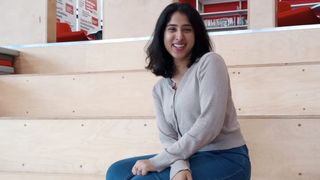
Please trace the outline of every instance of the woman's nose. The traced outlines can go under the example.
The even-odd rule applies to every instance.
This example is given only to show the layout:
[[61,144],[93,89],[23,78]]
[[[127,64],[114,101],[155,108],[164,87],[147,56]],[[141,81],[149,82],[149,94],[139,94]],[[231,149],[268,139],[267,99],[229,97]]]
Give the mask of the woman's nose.
[[177,31],[176,34],[176,40],[182,40],[184,37],[182,31]]

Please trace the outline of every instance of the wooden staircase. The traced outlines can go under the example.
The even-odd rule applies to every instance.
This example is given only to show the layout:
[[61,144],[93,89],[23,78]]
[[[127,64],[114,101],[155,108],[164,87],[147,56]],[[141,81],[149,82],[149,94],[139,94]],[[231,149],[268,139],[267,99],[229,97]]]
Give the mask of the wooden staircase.
[[[159,152],[160,148],[154,116],[151,92],[153,85],[159,78],[144,70],[145,62],[145,55],[143,50],[148,40],[147,38],[103,40],[95,42],[61,43],[5,47],[21,51],[16,63],[18,74],[0,76],[0,179],[46,180],[61,179],[93,180],[104,179],[106,170],[114,161],[128,157]],[[298,27],[240,31],[210,34],[217,52],[223,56],[228,66],[234,99],[243,133],[249,146],[252,162],[252,179],[264,180],[303,179],[319,179],[320,155],[320,146],[318,142],[320,137],[320,67],[320,25]]]

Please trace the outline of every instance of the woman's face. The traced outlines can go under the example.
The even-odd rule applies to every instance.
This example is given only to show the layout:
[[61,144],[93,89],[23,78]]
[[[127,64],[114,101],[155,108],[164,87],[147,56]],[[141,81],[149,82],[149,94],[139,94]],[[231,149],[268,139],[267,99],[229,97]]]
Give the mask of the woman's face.
[[172,16],[165,29],[164,36],[164,43],[165,47],[168,52],[173,58],[175,62],[180,61],[189,61],[191,54],[195,41],[195,37],[193,28],[186,15],[179,12],[175,12]]

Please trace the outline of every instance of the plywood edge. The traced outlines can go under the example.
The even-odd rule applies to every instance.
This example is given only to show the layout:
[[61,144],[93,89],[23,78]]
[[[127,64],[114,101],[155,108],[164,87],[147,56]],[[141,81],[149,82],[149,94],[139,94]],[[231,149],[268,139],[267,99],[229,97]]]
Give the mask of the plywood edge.
[[[71,43],[63,44],[53,43],[54,45],[41,44],[32,46],[20,47],[21,55],[18,59],[16,66],[17,72],[22,74],[45,73],[82,72],[109,70],[143,69],[146,65],[145,61],[146,55],[144,51],[148,38],[135,38],[127,40],[117,39],[86,43]],[[251,32],[240,34],[209,35],[216,47],[216,52],[222,55],[225,59],[227,65],[234,66],[275,65],[279,65],[301,63],[319,63],[319,55],[318,51],[320,43],[313,39],[318,39],[320,27],[317,28],[297,30],[260,32]]]
[[20,52],[17,50],[10,49],[8,48],[0,47],[0,54],[2,54],[14,56],[19,56]]
[[[0,121],[0,134],[3,139],[0,144],[2,144],[0,150],[4,156],[1,162],[2,170],[15,171],[70,173],[104,174],[106,169],[116,160],[143,154],[149,152],[157,152],[159,140],[158,141],[156,126],[154,119],[146,120],[124,120],[98,121],[94,122],[90,121],[38,121],[33,120],[17,122],[9,121]],[[317,168],[319,167],[320,157],[317,152],[320,152],[320,146],[316,143],[320,136],[318,129],[320,123],[320,119],[239,119],[242,131],[250,151],[253,171],[252,178],[257,179],[267,177],[270,179],[294,179],[299,178],[312,179],[320,175]],[[21,148],[17,148],[17,142],[19,142]],[[83,165],[80,169],[78,165]]]
[[33,173],[23,172],[17,172],[11,171],[13,172],[8,172],[0,171],[0,179],[7,180],[19,180],[23,179],[24,180],[102,180],[106,177],[103,175],[97,175],[79,174],[75,174],[49,173],[31,172]]

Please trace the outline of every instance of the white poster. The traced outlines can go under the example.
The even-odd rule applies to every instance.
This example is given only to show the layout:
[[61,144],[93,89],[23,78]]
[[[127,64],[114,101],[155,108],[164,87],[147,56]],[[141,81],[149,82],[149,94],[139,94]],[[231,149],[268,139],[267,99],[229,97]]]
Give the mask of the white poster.
[[100,30],[101,30],[101,19],[100,15],[101,9],[101,0],[79,0],[78,8],[79,14],[79,20],[78,29],[81,30],[88,32],[88,34],[95,33]]
[[77,26],[76,7],[76,0],[58,0],[56,1],[57,5],[57,11],[56,13],[57,21],[63,22],[67,22],[71,27],[72,32],[73,31],[76,31]]

